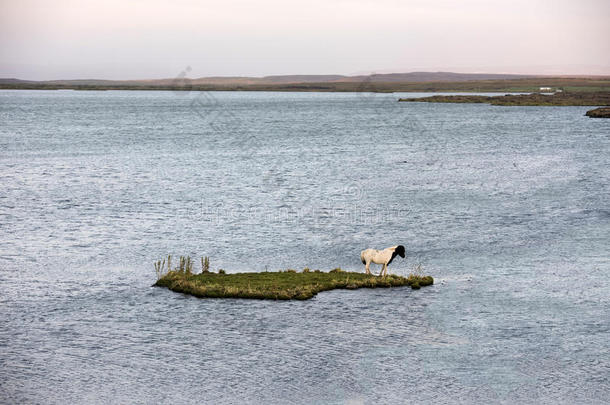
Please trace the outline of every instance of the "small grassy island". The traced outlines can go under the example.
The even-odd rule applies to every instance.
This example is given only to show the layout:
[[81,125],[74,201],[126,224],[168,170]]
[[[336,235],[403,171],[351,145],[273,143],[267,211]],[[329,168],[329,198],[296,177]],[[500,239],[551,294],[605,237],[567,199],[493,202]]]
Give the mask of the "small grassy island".
[[234,298],[288,300],[305,300],[314,297],[318,292],[336,289],[381,288],[409,286],[413,289],[431,285],[435,282],[431,276],[423,276],[412,274],[407,277],[392,275],[382,277],[355,272],[348,272],[338,268],[327,272],[305,268],[303,271],[290,270],[275,272],[261,272],[226,274],[222,269],[217,273],[209,271],[209,261],[202,259],[202,272],[198,274],[192,273],[192,263],[190,258],[180,258],[180,267],[162,274],[163,261],[155,263],[158,279],[154,286],[165,287],[173,291],[188,294],[202,298]]
[[601,91],[597,92],[559,92],[551,94],[532,93],[530,94],[508,94],[500,96],[460,95],[441,95],[419,98],[400,98],[399,101],[404,102],[424,102],[447,103],[485,103],[493,105],[508,106],[610,106],[610,91]]

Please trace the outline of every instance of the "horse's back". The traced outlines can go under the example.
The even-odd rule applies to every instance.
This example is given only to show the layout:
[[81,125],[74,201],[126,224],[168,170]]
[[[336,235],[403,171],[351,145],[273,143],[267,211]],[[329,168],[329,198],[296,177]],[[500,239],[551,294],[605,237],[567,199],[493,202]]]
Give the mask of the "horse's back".
[[370,248],[362,251],[360,256],[361,258],[362,263],[366,264],[367,259],[368,260],[371,261],[374,257],[375,255],[378,251],[375,249],[370,249]]

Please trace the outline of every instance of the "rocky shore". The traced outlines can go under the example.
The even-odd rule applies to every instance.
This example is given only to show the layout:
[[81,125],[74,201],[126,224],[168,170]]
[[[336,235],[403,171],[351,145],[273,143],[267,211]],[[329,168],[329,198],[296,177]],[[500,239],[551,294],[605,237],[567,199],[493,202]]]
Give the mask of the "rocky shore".
[[429,97],[417,98],[402,98],[398,101],[405,102],[424,102],[447,103],[485,103],[493,105],[510,106],[610,106],[610,91],[608,92],[559,92],[552,94],[530,93],[532,94],[509,94],[498,96],[464,95],[438,95]]
[[590,117],[593,118],[610,118],[610,108],[608,107],[602,107],[587,111],[585,115]]

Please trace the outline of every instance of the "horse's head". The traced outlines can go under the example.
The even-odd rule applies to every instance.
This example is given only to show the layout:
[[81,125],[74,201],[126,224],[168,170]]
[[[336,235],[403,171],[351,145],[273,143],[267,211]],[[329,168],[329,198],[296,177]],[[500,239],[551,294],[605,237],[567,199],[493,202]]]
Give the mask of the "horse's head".
[[396,254],[398,254],[400,257],[405,258],[405,247],[402,245],[398,245],[395,250]]

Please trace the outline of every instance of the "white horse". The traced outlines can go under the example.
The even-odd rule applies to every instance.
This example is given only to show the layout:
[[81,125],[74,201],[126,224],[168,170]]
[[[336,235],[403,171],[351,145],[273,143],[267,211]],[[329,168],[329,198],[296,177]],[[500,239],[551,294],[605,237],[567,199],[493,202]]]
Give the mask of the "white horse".
[[379,275],[387,275],[387,267],[397,255],[403,258],[405,257],[405,249],[403,245],[398,245],[387,248],[383,250],[369,249],[362,251],[360,256],[362,262],[365,266],[366,274],[371,274],[370,269],[370,262],[383,265]]

